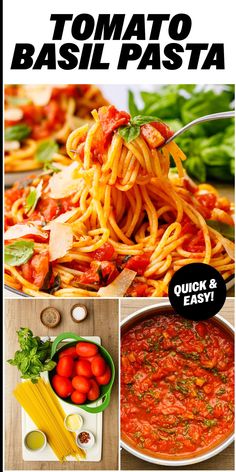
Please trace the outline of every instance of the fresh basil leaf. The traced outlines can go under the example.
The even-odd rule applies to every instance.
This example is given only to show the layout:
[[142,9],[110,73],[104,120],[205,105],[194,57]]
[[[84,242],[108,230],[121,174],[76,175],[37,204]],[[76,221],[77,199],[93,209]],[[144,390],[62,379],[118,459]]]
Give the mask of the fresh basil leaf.
[[28,195],[26,199],[26,203],[25,208],[27,214],[32,208],[34,208],[36,205],[37,199],[37,195],[36,188],[34,187],[32,187],[29,194]]
[[37,187],[31,187],[30,192],[27,197],[26,200],[26,206],[25,204],[26,213],[32,213],[36,207],[38,201],[41,196],[43,184],[43,181],[41,180]]
[[138,115],[131,119],[131,121],[132,125],[136,125],[140,126],[144,124],[146,124],[152,122],[163,122],[156,117],[152,116],[146,116]]
[[134,95],[132,91],[130,89],[128,92],[128,102],[129,110],[132,118],[138,115],[139,114],[139,110],[135,102]]
[[52,164],[51,162],[46,162],[44,165],[44,166],[43,170],[46,171],[50,171],[56,173],[60,172],[62,170]]
[[235,233],[234,226],[232,226],[222,222],[214,220],[206,220],[207,225],[211,227],[217,231],[223,236],[228,239],[234,242],[235,238]]
[[8,126],[5,130],[5,136],[4,134],[5,141],[21,141],[28,137],[32,129],[25,124],[19,124],[9,127]]
[[189,175],[193,176],[194,177],[200,182],[205,182],[206,180],[206,167],[204,163],[199,156],[193,156],[189,158],[188,158],[186,162],[185,163],[185,167]]
[[57,143],[53,140],[48,140],[42,141],[38,146],[36,152],[36,158],[38,162],[47,163],[52,161],[53,159],[53,155],[58,152],[59,147]]
[[140,133],[140,126],[129,125],[129,126],[120,127],[118,130],[118,134],[128,143],[132,141],[138,137]]
[[5,246],[4,255],[4,257],[5,263],[11,266],[19,266],[22,264],[26,263],[32,256],[34,252],[34,243],[30,241],[22,240],[18,241],[15,241],[17,242]]

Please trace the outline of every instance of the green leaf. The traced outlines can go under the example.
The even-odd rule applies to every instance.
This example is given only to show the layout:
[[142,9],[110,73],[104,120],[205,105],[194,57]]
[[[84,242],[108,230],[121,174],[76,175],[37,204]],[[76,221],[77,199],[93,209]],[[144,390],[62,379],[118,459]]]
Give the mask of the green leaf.
[[26,213],[32,213],[36,207],[38,201],[41,196],[43,184],[43,181],[41,180],[37,187],[31,187],[30,192],[27,197],[26,199],[26,203],[25,210],[26,208]]
[[30,241],[22,240],[18,241],[15,241],[17,242],[5,246],[4,255],[4,257],[5,263],[11,266],[19,266],[22,264],[26,263],[32,256],[34,252],[34,243]]
[[131,115],[131,117],[134,117],[139,114],[139,111],[137,105],[136,105],[133,92],[130,89],[128,92],[128,101],[129,111]]
[[42,142],[38,145],[36,152],[36,158],[38,162],[47,163],[52,161],[53,159],[53,155],[58,152],[59,147],[57,143],[53,140],[49,139]]
[[133,118],[132,117],[131,123],[132,125],[136,125],[140,126],[144,124],[146,124],[152,122],[163,122],[156,117],[154,116],[146,116],[138,115]]
[[5,136],[4,134],[5,141],[21,141],[28,137],[32,129],[25,124],[19,124],[9,127],[8,126],[5,130]]
[[25,208],[27,214],[30,210],[35,208],[37,201],[37,195],[36,188],[34,187],[32,187],[29,194],[28,195],[26,199],[26,203]]
[[188,158],[186,162],[185,163],[185,167],[189,175],[196,178],[199,182],[205,182],[206,180],[206,168],[204,163],[201,159],[200,157],[194,156],[189,158]]
[[118,134],[128,143],[132,141],[138,137],[140,133],[140,126],[137,126],[132,125],[128,126],[120,127],[118,130]]
[[57,173],[61,171],[61,169],[60,169],[54,165],[50,162],[46,162],[44,165],[44,166],[43,170],[46,171],[51,171],[55,173]]
[[232,226],[222,222],[214,220],[206,220],[207,225],[211,227],[217,231],[223,236],[228,239],[232,241],[236,240],[235,239],[235,233],[234,226]]

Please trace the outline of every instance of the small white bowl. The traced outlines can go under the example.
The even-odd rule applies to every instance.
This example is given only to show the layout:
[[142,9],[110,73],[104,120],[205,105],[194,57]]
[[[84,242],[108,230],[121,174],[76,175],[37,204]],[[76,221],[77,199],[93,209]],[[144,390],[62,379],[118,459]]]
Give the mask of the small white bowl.
[[[64,420],[64,424],[66,429],[71,432],[73,432],[80,431],[83,425],[83,419],[81,415],[76,412],[72,412],[68,414],[67,415]],[[75,429],[70,429],[67,425],[67,420],[69,416],[73,416],[71,415],[76,415],[80,420],[81,423],[79,428],[78,428],[74,430]]]
[[[89,449],[93,447],[95,442],[95,438],[92,432],[88,430],[81,430],[78,434],[76,438],[76,442],[79,447],[83,449]],[[81,443],[79,437],[81,433],[88,433],[90,437],[89,441],[86,443]]]
[[[25,447],[29,452],[36,453],[40,452],[44,450],[47,444],[47,438],[44,432],[38,429],[34,429],[36,430],[32,430],[27,433],[24,438],[24,445]],[[41,448],[36,449],[32,449],[28,447],[27,442],[26,440],[29,434],[33,433],[34,432],[39,432],[44,438],[44,443]]]

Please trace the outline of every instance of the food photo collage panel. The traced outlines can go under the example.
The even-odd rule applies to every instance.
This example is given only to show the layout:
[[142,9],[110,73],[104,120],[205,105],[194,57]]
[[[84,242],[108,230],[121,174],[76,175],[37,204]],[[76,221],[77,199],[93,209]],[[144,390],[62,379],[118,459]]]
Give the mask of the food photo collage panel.
[[4,266],[4,435],[5,470],[234,470],[234,193],[235,87],[229,84],[121,85],[64,84],[47,85],[6,84],[4,88],[4,183],[5,187]]

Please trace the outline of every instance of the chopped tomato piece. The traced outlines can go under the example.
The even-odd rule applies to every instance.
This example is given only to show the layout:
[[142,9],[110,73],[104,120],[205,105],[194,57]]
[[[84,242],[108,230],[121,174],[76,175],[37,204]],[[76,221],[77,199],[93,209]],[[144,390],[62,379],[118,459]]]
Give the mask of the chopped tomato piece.
[[106,242],[99,248],[93,252],[91,254],[92,258],[99,261],[110,261],[112,258],[114,253],[114,249],[112,245],[110,243]]
[[196,330],[199,336],[203,337],[207,334],[207,330],[205,324],[200,322],[198,324],[197,322],[195,329],[196,327]]
[[59,212],[59,207],[57,201],[51,198],[41,198],[38,203],[37,208],[37,213],[40,213],[44,218],[46,222],[48,222],[52,220]]
[[158,130],[148,123],[141,126],[141,134],[142,136],[148,144],[150,148],[154,149],[159,146],[165,143],[165,139]]
[[215,194],[211,193],[206,193],[202,194],[198,194],[196,197],[196,198],[201,205],[210,210],[211,210],[216,207],[216,202],[217,198]]
[[98,284],[103,286],[105,285],[109,285],[119,274],[119,273],[115,264],[116,263],[105,261],[100,262],[94,261],[91,264],[90,269],[83,274],[80,278],[80,283],[89,284]]
[[203,252],[205,248],[205,243],[204,239],[203,232],[202,230],[199,230],[196,235],[193,235],[191,239],[187,241],[184,242],[183,247],[186,251],[193,252],[194,254],[194,252],[198,253],[199,252]]
[[74,208],[79,206],[79,201],[75,203],[72,202],[73,196],[74,195],[67,197],[66,197],[59,200],[58,205],[60,213],[65,213],[65,212],[70,210]]
[[17,200],[22,197],[24,192],[24,188],[19,188],[19,186],[20,185],[16,184],[11,188],[7,189],[5,192],[5,199],[6,207],[10,209],[11,209],[13,203]]
[[143,275],[146,269],[149,264],[150,260],[149,256],[148,256],[144,254],[143,255],[131,256],[128,260],[125,265],[125,268],[135,271],[139,275]]
[[49,271],[49,257],[48,253],[44,253],[46,254],[37,254],[32,257],[29,261],[21,266],[22,272],[23,277],[27,279],[30,282],[36,285],[37,287],[42,288],[44,281],[44,280],[46,276]]
[[174,133],[165,123],[159,122],[152,122],[151,125],[157,129],[163,137],[166,140],[170,138]]
[[127,296],[136,297],[142,297],[146,296],[146,292],[148,285],[144,283],[133,283],[127,291]]
[[98,113],[103,132],[105,136],[105,138],[107,138],[111,135],[113,131],[122,125],[126,125],[128,124],[130,120],[130,116],[127,112],[123,111],[118,111],[114,106],[110,105],[111,106],[104,106],[100,108],[99,107]]

